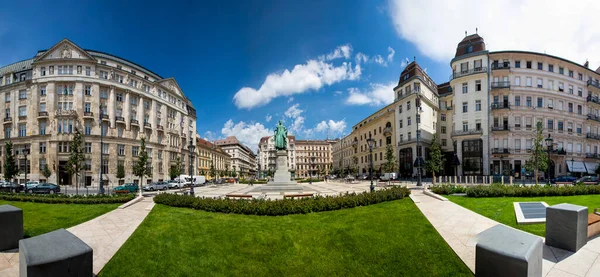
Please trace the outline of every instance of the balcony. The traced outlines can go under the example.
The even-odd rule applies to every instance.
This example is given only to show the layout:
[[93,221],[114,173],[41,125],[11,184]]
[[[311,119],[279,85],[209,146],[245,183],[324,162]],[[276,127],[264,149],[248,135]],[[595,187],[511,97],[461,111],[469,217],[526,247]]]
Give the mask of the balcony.
[[600,104],[600,99],[596,96],[588,95],[586,99],[586,102],[590,102],[598,104]]
[[151,128],[151,123],[147,122],[144,122],[144,127],[147,128],[151,129],[152,127]]
[[[417,138],[416,137],[412,137],[406,140],[403,140],[397,143],[398,146],[404,145],[406,144],[415,143],[417,142]],[[419,141],[422,143],[431,143],[431,141],[427,139],[420,138]]]
[[510,130],[509,126],[493,126],[492,128],[492,132],[497,132],[510,131]]
[[598,134],[591,133],[587,133],[586,136],[586,138],[591,139],[600,140],[600,135]]
[[600,82],[598,81],[588,80],[587,83],[588,86],[593,86],[599,89],[600,89]]
[[162,125],[157,125],[157,129],[161,131],[163,131],[164,130]]
[[600,159],[600,155],[596,153],[586,153],[586,158],[595,159]]
[[455,72],[450,76],[450,80],[466,76],[474,74],[483,73],[487,72],[488,68],[486,67],[477,67],[479,68],[474,68],[462,71],[456,72]]
[[12,122],[12,117],[5,117],[4,119],[4,123],[7,123]]
[[84,112],[83,114],[83,118],[93,118],[94,115],[93,112]]
[[108,114],[102,114],[101,117],[102,120],[105,121],[109,121],[109,118]]
[[47,118],[48,116],[48,112],[46,111],[40,111],[42,112],[38,112],[38,118]]
[[492,63],[491,68],[493,70],[499,70],[506,69],[510,69],[510,65],[507,61],[507,63]]
[[139,124],[138,120],[134,119],[131,119],[130,122],[131,125],[139,126]]
[[509,154],[511,153],[511,149],[507,148],[493,148],[492,150],[492,154]]
[[454,137],[457,136],[477,135],[479,135],[483,134],[483,129],[469,129],[471,130],[466,130],[453,131],[451,135]]
[[509,102],[504,102],[502,103],[492,103],[491,106],[491,110],[508,109],[510,109],[510,105],[511,106]]
[[510,88],[510,82],[508,81],[500,81],[498,82],[491,82],[491,89],[495,89]]
[[123,123],[124,125],[125,121],[124,117],[120,116],[117,116],[115,119],[116,122],[119,123]]
[[391,127],[387,127],[383,129],[383,133],[385,137],[393,135],[392,134],[392,129]]
[[590,114],[592,113],[588,114],[586,119],[588,120],[597,121],[595,122],[600,122],[600,117],[598,115]]

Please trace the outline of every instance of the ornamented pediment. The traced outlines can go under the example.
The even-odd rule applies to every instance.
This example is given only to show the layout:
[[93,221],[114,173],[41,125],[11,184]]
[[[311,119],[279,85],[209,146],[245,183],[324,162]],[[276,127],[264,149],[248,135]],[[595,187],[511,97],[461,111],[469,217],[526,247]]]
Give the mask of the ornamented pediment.
[[168,89],[172,92],[181,97],[185,97],[183,93],[183,92],[174,78],[165,78],[167,79],[159,80],[158,82],[159,84]]
[[64,39],[58,43],[41,55],[36,58],[34,62],[46,60],[65,59],[78,59],[85,60],[96,61],[96,59],[85,51],[67,39]]

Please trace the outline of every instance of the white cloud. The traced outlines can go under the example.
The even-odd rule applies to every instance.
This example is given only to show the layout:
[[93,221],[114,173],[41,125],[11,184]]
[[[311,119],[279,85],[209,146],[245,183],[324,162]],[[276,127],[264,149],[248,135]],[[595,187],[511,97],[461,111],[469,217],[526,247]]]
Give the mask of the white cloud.
[[373,60],[374,62],[383,66],[387,66],[387,62],[385,61],[381,55],[377,55],[373,57]]
[[204,135],[204,139],[208,141],[212,141],[211,142],[215,140],[219,139],[217,135],[218,134],[214,134],[216,133],[210,131],[206,131]]
[[265,136],[269,136],[272,135],[272,131],[263,125],[259,123],[252,122],[248,123],[241,121],[235,124],[231,119],[226,122],[220,132],[225,136],[234,136],[243,144],[249,147],[256,153],[260,139]]
[[392,103],[394,99],[393,87],[397,86],[395,82],[391,82],[387,84],[371,84],[369,91],[361,91],[356,88],[352,88],[348,89],[349,95],[346,100],[346,104],[353,105],[364,105],[368,104],[374,106],[386,105]]
[[305,111],[301,109],[300,110],[298,102],[288,108],[284,113],[286,117],[293,119],[292,124],[289,128],[290,133],[294,134],[295,135],[300,133],[304,128],[304,122],[305,118],[301,114]]
[[272,116],[268,114],[267,114],[265,118],[266,122],[270,122],[272,118]]
[[346,44],[344,45],[338,46],[334,51],[328,54],[327,53],[326,59],[330,61],[335,59],[344,57],[345,59],[349,59],[351,55],[352,50],[353,50],[351,45],[350,44]]
[[357,64],[364,63],[368,62],[369,58],[370,57],[366,55],[361,52],[358,52],[355,57],[355,59]]
[[327,62],[314,60],[310,60],[303,64],[296,65],[291,71],[286,69],[282,72],[269,74],[259,89],[245,87],[239,90],[234,96],[233,100],[238,108],[243,108],[250,109],[267,104],[274,98],[307,92],[311,90],[317,90],[326,85],[328,86],[346,80],[355,80],[360,78],[361,72],[361,66],[358,64],[352,67],[352,63],[343,62],[339,67]]
[[293,102],[294,100],[294,98],[293,97],[289,97],[287,103]]
[[395,54],[395,50],[391,47],[388,47],[388,51],[389,53],[387,57],[387,61],[390,62],[392,62],[393,58]]
[[346,124],[345,119],[339,121],[335,121],[330,119],[330,120],[326,121],[322,121],[319,123],[317,125],[314,129],[315,132],[323,133],[327,132],[327,135],[331,135],[333,136],[342,134],[342,133],[346,127]]
[[407,58],[409,57],[405,57],[405,59],[401,61],[401,68],[404,69],[410,62],[411,61]]
[[333,92],[334,96],[336,96],[340,95],[344,92],[341,91],[335,91]]
[[304,111],[305,110],[299,109],[299,104],[297,103],[288,108],[285,112],[284,114],[288,117],[291,118],[295,118],[301,115]]
[[589,58],[591,70],[595,70],[600,63],[600,38],[596,17],[587,15],[600,14],[600,5],[597,0],[582,0],[572,4],[556,1],[539,0],[521,1],[489,0],[491,1],[465,0],[442,1],[430,0],[420,1],[418,5],[409,0],[390,0],[389,11],[394,25],[399,36],[415,44],[421,53],[440,62],[447,63],[454,57],[456,46],[464,37],[465,29],[471,35],[478,26],[479,33],[485,40],[487,49],[492,51],[507,50],[520,50],[540,52],[561,57],[582,64]]

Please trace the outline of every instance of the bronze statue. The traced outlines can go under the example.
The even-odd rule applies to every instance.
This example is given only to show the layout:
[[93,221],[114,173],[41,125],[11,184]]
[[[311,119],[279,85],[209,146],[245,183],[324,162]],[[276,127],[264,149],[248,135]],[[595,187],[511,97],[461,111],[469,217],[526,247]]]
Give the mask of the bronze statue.
[[275,149],[278,150],[287,150],[287,130],[282,124],[281,119],[275,129],[274,137],[275,143]]

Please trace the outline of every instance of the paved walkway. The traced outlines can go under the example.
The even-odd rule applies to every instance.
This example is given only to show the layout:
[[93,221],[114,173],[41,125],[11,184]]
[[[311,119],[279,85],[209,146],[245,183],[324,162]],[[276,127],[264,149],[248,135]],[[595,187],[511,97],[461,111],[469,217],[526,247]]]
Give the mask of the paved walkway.
[[[423,194],[423,190],[413,189],[411,197],[422,212],[454,251],[473,272],[475,272],[475,250],[477,234],[500,223],[478,214],[449,201],[441,201]],[[575,253],[544,245],[543,254],[543,276],[549,277],[560,276],[576,276],[585,277],[600,276],[600,236],[590,239],[582,249]]]
[[[106,264],[142,222],[154,206],[154,203],[151,197],[145,197],[143,200],[124,209],[116,209],[91,220],[67,229],[69,231],[81,239],[93,249],[93,270],[94,274],[98,274]],[[19,276],[19,256],[18,249],[7,251],[0,252],[0,277],[15,277]]]

